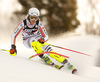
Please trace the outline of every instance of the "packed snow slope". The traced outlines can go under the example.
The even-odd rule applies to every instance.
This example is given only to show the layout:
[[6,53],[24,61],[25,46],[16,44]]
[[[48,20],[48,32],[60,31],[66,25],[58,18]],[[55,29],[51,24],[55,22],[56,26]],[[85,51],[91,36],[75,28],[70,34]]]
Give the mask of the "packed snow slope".
[[[85,53],[92,55],[92,57],[76,53],[64,50],[57,48],[52,47],[54,50],[55,51],[61,54],[62,54],[66,55],[70,57],[68,60],[70,63],[74,65],[77,69],[78,70],[76,74],[71,74],[71,71],[66,68],[66,66],[60,70],[58,70],[55,68],[45,64],[44,62],[39,60],[40,59],[39,57],[35,57],[29,60],[28,58],[36,53],[31,49],[26,48],[22,43],[16,43],[17,47],[17,52],[18,50],[17,56],[14,57],[9,55],[7,52],[4,52],[0,51],[0,82],[100,82],[100,68],[98,67],[96,67],[98,53],[100,41],[100,38],[97,36],[71,36],[69,37],[65,35],[58,38],[49,38],[51,39],[47,42],[49,43],[60,46],[66,48],[71,49]],[[6,44],[4,41],[2,44],[1,42],[0,48],[9,49],[10,49],[10,43]]]

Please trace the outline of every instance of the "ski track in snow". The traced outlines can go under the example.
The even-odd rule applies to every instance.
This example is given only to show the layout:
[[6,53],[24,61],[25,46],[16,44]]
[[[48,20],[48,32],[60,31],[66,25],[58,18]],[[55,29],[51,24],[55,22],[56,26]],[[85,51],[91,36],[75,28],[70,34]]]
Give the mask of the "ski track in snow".
[[[99,47],[100,42],[100,38],[93,36],[73,36],[71,37],[63,37],[50,39],[48,43],[54,44],[62,47],[71,49],[85,53],[90,54],[93,56],[91,57],[80,54],[68,51],[57,48],[51,47],[57,52],[66,55],[70,57],[68,60],[69,62],[75,66],[78,70],[76,74],[71,74],[71,71],[67,69],[65,67],[60,70],[58,70],[55,68],[45,64],[44,62],[39,60],[39,57],[35,57],[29,60],[28,58],[36,53],[31,49],[26,48],[25,46],[19,43],[17,45],[17,50],[18,52],[16,57],[11,56],[6,52],[4,52],[0,51],[0,82],[62,82],[60,81],[65,82],[100,82],[100,77],[99,79],[100,73],[100,68],[95,66],[97,60],[96,60]],[[2,44],[1,44],[0,48],[9,49],[9,45],[5,45],[5,43],[4,43]]]

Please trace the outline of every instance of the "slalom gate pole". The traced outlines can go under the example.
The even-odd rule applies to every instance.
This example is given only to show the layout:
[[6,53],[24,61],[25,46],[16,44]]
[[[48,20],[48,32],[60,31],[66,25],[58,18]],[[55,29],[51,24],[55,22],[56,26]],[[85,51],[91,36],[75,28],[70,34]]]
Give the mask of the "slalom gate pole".
[[70,58],[69,57],[55,52],[41,52],[43,53],[39,53],[29,57],[29,59],[30,59],[36,56],[47,53],[58,54],[56,55],[62,56],[66,58]]
[[92,56],[91,55],[84,53],[77,51],[71,49],[65,48],[58,46],[50,44],[48,45],[55,47],[62,49],[73,52],[81,54],[88,56]]

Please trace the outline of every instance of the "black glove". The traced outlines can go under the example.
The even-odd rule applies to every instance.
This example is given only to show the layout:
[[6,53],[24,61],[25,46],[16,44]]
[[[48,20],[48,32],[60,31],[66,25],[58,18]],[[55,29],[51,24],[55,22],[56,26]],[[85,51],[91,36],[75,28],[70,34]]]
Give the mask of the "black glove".
[[38,40],[39,42],[43,44],[45,42],[44,39],[42,39],[42,38]]
[[13,43],[11,46],[10,53],[12,56],[15,56],[17,53],[16,47]]

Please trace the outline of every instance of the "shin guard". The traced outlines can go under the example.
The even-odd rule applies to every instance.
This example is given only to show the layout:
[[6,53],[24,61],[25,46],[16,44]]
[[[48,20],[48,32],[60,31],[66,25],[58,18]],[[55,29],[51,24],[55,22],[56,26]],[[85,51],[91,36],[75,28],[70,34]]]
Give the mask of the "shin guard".
[[[56,60],[60,63],[63,63],[64,62],[67,63],[67,61],[65,62],[66,58],[65,57],[54,54],[50,53],[50,55],[49,56]],[[55,51],[50,51],[53,52]]]
[[31,41],[31,45],[33,49],[36,53],[42,53],[43,51],[41,47],[39,45],[37,41],[33,41],[32,43]]

